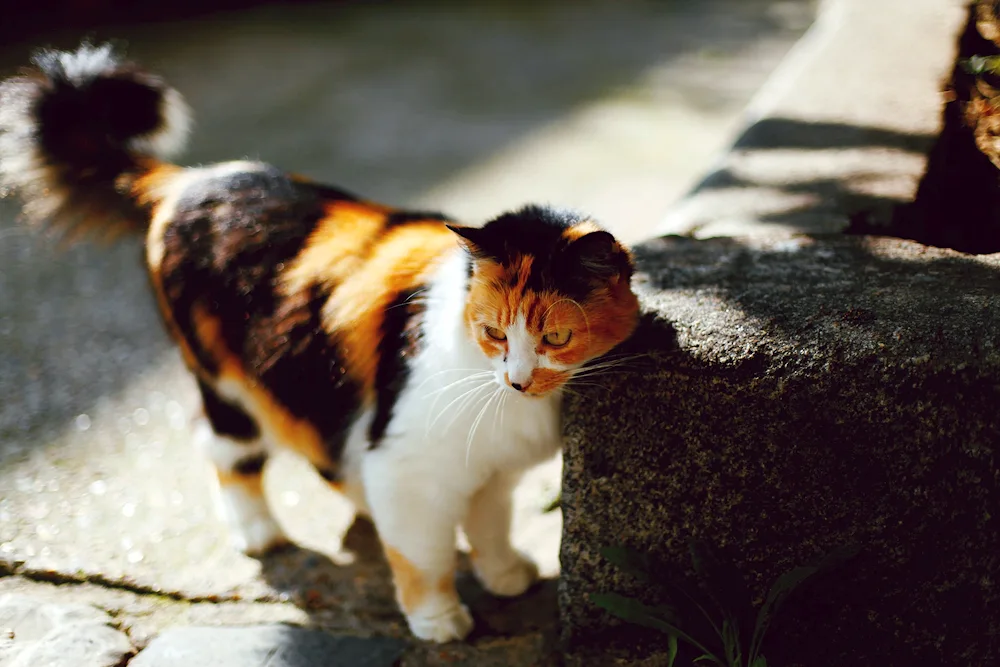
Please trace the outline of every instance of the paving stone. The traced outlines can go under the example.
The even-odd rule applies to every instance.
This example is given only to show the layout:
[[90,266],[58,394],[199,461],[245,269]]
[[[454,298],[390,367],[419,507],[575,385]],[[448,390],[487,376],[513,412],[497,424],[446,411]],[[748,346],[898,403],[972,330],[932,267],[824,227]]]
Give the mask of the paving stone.
[[401,657],[407,642],[390,638],[365,638],[337,636],[322,631],[283,625],[264,625],[238,628],[210,627],[190,627],[169,629],[150,643],[148,647],[129,663],[131,667],[390,667]]
[[10,594],[0,597],[0,667],[118,667],[135,651],[127,636],[110,625],[112,618],[96,607],[80,604],[50,603],[31,597]]

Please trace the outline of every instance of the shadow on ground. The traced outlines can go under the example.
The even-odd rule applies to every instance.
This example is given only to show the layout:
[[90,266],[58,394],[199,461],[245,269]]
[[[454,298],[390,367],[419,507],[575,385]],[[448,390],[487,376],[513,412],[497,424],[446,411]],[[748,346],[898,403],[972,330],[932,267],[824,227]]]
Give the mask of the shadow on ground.
[[[808,230],[828,228],[830,218],[841,218],[843,228],[857,234],[878,233],[893,235],[888,226],[908,200],[896,194],[881,194],[871,188],[894,172],[886,167],[886,161],[895,159],[894,154],[920,159],[931,150],[934,140],[932,135],[904,133],[882,128],[835,123],[808,122],[787,118],[766,118],[752,125],[733,146],[733,155],[749,155],[747,164],[737,159],[738,168],[724,167],[708,175],[695,189],[693,194],[761,188],[764,200],[775,199],[773,210],[754,211],[753,222]],[[854,157],[846,157],[853,151],[861,151]],[[796,203],[783,204],[783,198]]]
[[401,665],[469,664],[499,667],[516,664],[546,665],[555,660],[557,628],[556,580],[544,578],[521,597],[510,599],[497,598],[485,591],[472,574],[466,554],[460,554],[457,582],[460,597],[469,608],[477,625],[466,641],[444,645],[422,642],[412,637],[395,602],[390,572],[373,526],[368,520],[358,518],[344,537],[344,553],[332,557],[311,549],[293,546],[264,557],[261,561],[261,576],[274,589],[285,594],[309,616],[309,623],[332,632],[399,637],[409,642]]

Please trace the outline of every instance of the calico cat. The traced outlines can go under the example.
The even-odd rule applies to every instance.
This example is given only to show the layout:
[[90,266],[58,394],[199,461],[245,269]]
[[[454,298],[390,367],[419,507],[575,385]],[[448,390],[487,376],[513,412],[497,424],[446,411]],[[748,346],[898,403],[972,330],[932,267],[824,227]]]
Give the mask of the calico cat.
[[29,221],[48,221],[70,234],[144,232],[148,275],[166,325],[198,383],[209,424],[201,442],[218,475],[218,508],[240,550],[257,555],[286,540],[262,496],[261,472],[273,447],[289,447],[308,458],[328,482],[374,520],[393,574],[399,603],[415,636],[440,642],[464,638],[473,624],[454,587],[456,528],[467,533],[475,573],[489,591],[502,597],[522,594],[537,576],[537,568],[510,543],[511,490],[524,470],[556,454],[560,443],[560,391],[582,366],[625,340],[636,327],[638,304],[629,284],[633,269],[630,251],[585,216],[532,205],[503,214],[479,228],[460,225],[440,214],[392,209],[258,162],[242,161],[184,168],[163,161],[184,143],[190,122],[185,102],[161,79],[124,60],[109,47],[84,45],[74,52],[41,51],[24,74],[0,84],[0,185],[20,195]]

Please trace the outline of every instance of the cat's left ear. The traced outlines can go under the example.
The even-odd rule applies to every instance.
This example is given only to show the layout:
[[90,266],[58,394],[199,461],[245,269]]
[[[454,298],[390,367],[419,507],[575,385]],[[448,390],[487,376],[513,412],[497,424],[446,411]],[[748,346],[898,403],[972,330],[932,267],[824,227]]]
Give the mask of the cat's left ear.
[[628,253],[612,235],[605,231],[593,231],[573,241],[567,249],[572,262],[594,276],[607,280],[616,280],[620,277],[630,278],[632,268],[631,261]]

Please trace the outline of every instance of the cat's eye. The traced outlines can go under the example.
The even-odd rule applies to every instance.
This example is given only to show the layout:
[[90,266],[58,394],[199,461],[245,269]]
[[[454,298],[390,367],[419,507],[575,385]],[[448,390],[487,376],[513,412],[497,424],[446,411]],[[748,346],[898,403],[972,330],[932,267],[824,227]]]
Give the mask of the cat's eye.
[[506,334],[501,330],[490,326],[486,326],[485,329],[486,334],[491,338],[495,340],[500,341],[506,340]]
[[568,329],[560,329],[547,333],[543,337],[543,341],[547,344],[553,347],[560,347],[566,345],[569,341],[571,337],[571,331]]

